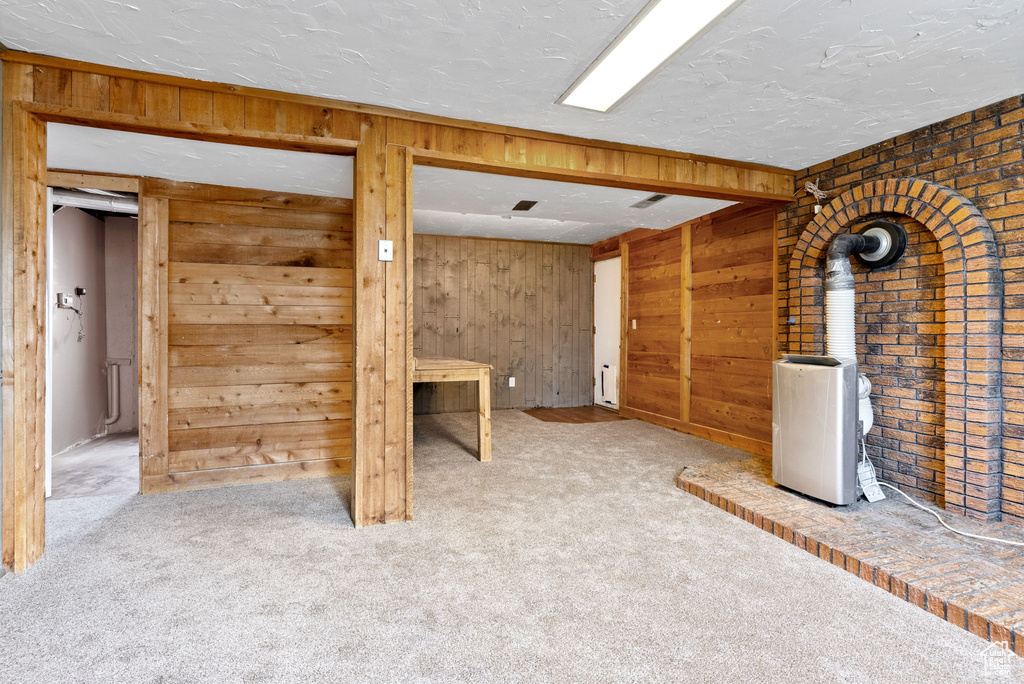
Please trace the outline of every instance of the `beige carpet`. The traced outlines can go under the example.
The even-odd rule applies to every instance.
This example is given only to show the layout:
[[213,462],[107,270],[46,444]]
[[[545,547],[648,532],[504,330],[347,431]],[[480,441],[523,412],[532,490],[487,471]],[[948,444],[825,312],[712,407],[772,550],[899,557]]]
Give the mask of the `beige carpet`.
[[985,676],[982,652],[989,644],[676,489],[672,478],[683,465],[741,457],[742,453],[634,421],[581,425],[545,423],[511,410],[494,415],[494,462],[480,465],[473,456],[473,415],[417,417],[416,522],[355,531],[347,517],[348,482],[320,480],[144,497],[105,497],[50,502],[46,558],[27,575],[0,577],[0,680],[27,682],[529,682],[679,682],[981,682],[1024,681],[1024,661],[1015,658],[1003,675]]

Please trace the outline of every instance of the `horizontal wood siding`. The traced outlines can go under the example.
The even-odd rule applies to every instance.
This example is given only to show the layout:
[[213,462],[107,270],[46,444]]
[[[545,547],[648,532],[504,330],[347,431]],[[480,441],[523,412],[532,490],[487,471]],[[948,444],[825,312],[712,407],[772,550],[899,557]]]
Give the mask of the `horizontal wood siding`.
[[[589,246],[427,235],[415,235],[414,240],[414,354],[447,356],[492,364],[492,409],[590,405],[593,401],[592,343],[593,277]],[[425,383],[414,386],[414,406],[417,414],[477,410],[475,390],[469,383]],[[508,387],[509,377],[516,377],[516,388]]]
[[676,227],[629,243],[626,302],[627,322],[626,372],[628,376],[623,402],[625,407],[676,420],[680,418],[681,405],[682,255],[683,249],[682,228]]
[[[172,488],[278,479],[282,477],[336,474],[350,468],[352,436],[353,334],[353,260],[351,203],[344,200],[261,194],[253,191],[188,184],[165,184],[152,190],[168,196],[168,225],[167,472]],[[273,469],[257,477],[245,470],[272,464],[293,464],[292,469]],[[195,474],[226,469],[215,477]],[[325,462],[316,468],[298,462]]]
[[714,214],[711,220],[694,225],[692,235],[692,270],[691,423],[767,442],[771,442],[771,365],[775,355],[774,343],[773,252],[775,211],[748,210]]

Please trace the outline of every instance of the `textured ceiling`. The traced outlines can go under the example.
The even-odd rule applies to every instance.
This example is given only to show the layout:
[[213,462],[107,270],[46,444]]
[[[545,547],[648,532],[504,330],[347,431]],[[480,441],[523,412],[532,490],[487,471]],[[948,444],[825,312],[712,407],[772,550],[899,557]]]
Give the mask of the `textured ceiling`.
[[350,157],[240,146],[50,123],[47,128],[47,163],[49,168],[166,178],[171,180],[348,198],[353,196],[353,163]]
[[[414,230],[425,233],[585,243],[589,244],[640,226],[663,229],[727,206],[731,202],[673,195],[645,210],[632,209],[630,205],[651,195],[646,192],[417,166],[414,173]],[[167,178],[175,180],[348,198],[353,196],[353,166],[351,157],[265,149],[57,124],[48,124],[47,166],[54,168]],[[520,199],[539,201],[528,213],[510,211]]]
[[[681,196],[670,196],[646,209],[634,209],[631,205],[652,195],[647,192],[417,166],[414,171],[414,225],[417,232],[426,233],[572,242],[589,244],[640,226],[656,229],[664,229],[731,205],[728,201]],[[512,208],[519,200],[533,200],[539,203],[527,212],[512,212]]]
[[0,0],[0,40],[12,48],[155,72],[323,96],[456,117],[799,168],[1024,91],[1024,4],[1014,0],[748,0],[608,115],[552,104],[644,5],[646,0],[521,0],[514,2],[459,0]]

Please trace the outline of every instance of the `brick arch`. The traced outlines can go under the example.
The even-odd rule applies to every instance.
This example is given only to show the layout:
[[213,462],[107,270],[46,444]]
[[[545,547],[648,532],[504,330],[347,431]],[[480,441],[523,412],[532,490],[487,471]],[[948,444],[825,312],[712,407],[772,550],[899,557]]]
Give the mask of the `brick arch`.
[[821,353],[824,338],[823,271],[825,252],[833,237],[866,220],[893,215],[910,217],[926,227],[938,241],[943,259],[945,290],[945,509],[987,521],[1000,520],[1002,460],[1001,336],[1003,316],[1002,279],[994,233],[977,206],[949,187],[916,178],[870,182],[845,192],[823,207],[799,237],[789,264],[788,306],[791,319],[789,340],[792,352]]

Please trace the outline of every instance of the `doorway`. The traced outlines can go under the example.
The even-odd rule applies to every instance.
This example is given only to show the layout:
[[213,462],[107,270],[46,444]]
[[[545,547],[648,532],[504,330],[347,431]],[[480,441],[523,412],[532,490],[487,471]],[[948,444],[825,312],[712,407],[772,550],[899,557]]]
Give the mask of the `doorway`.
[[595,381],[594,404],[617,410],[618,406],[619,367],[621,344],[621,298],[622,294],[621,279],[621,257],[615,257],[594,263],[594,375]]
[[46,497],[59,499],[135,493],[139,492],[138,391],[132,373],[137,367],[137,294],[138,196],[97,189],[50,187],[48,193],[50,207],[47,236],[48,246],[47,293],[46,436]]

